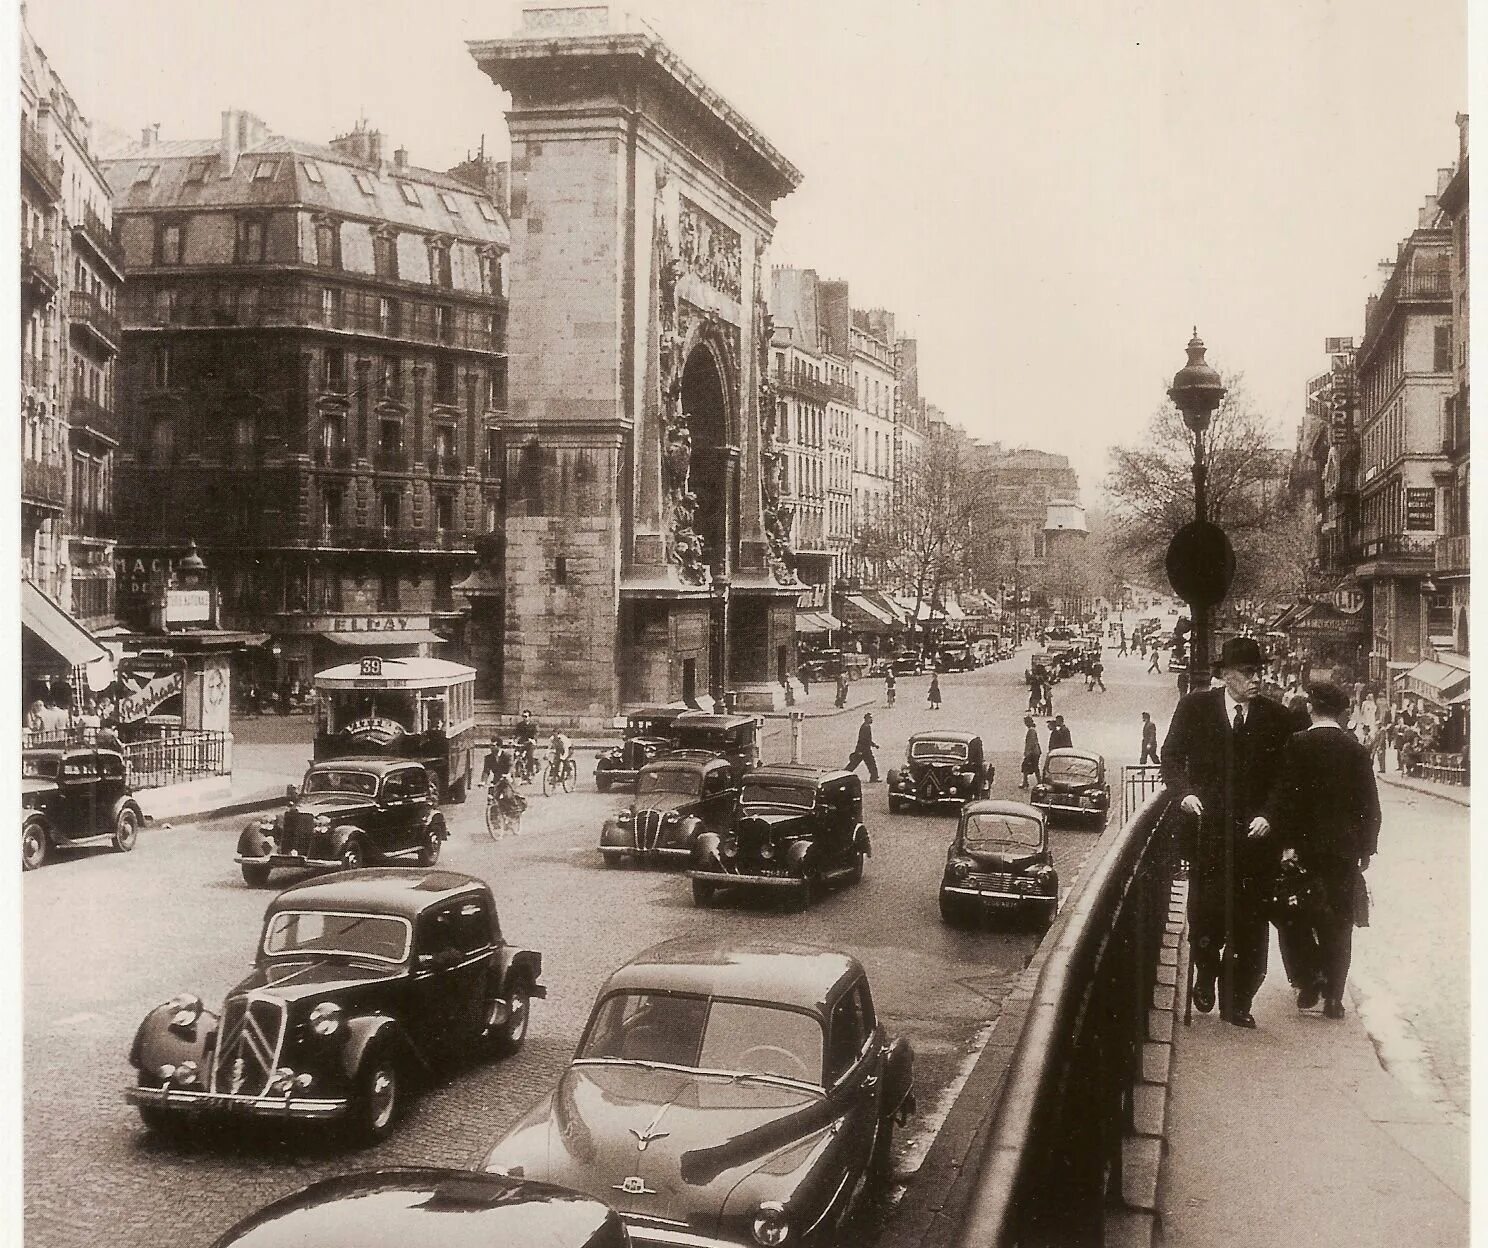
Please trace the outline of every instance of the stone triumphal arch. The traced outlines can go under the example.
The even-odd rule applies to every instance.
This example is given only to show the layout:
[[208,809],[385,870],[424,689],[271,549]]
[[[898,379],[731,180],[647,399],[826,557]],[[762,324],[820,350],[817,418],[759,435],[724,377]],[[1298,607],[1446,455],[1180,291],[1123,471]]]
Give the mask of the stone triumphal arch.
[[517,36],[469,45],[480,68],[510,94],[512,276],[508,331],[510,403],[502,424],[505,452],[503,701],[506,709],[582,717],[607,717],[623,706],[736,693],[740,709],[775,706],[783,673],[794,668],[794,607],[800,591],[780,514],[764,256],[774,228],[772,205],[801,181],[795,168],[648,29],[627,30],[599,6],[527,9]]

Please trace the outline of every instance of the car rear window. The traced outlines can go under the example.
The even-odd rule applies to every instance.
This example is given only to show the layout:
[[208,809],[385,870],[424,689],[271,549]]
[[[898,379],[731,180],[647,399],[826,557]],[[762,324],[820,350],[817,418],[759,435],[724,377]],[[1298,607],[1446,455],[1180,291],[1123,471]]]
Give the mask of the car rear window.
[[264,953],[273,958],[312,954],[358,957],[400,963],[407,956],[411,927],[407,920],[397,916],[313,911],[281,911],[271,916],[266,926],[262,945]]
[[968,757],[968,747],[966,743],[958,742],[928,740],[912,742],[909,755],[913,759],[928,759],[932,758],[964,760]]
[[994,850],[1008,848],[1040,848],[1042,844],[1042,828],[1037,820],[1013,814],[983,813],[970,813],[965,817],[964,842],[968,850]]
[[307,793],[348,793],[371,796],[376,793],[377,777],[365,772],[336,769],[311,771],[307,774],[303,791]]
[[57,779],[59,767],[59,759],[54,756],[23,756],[22,765],[22,777],[28,778]]
[[687,796],[697,796],[700,790],[700,773],[678,768],[643,771],[638,779],[637,794],[672,793]]
[[750,778],[746,777],[741,796],[742,804],[763,806],[767,805],[809,808],[813,807],[815,800],[815,790],[813,786],[795,785],[779,782],[751,782]]
[[1061,782],[1095,782],[1098,777],[1098,765],[1096,760],[1078,757],[1049,757],[1046,766],[1046,775],[1048,779]]
[[782,1077],[821,1086],[823,1065],[823,1032],[819,1020],[809,1014],[761,1002],[719,1000],[693,995],[633,991],[610,994],[597,1009],[576,1059],[657,1062],[686,1068]]

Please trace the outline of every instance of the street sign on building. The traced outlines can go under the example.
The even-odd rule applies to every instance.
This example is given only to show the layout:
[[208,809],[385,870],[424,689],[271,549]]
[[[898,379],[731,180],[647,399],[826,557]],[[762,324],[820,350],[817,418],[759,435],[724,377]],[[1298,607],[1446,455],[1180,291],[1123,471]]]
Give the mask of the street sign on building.
[[1406,529],[1415,532],[1434,531],[1436,527],[1436,490],[1432,487],[1406,487]]

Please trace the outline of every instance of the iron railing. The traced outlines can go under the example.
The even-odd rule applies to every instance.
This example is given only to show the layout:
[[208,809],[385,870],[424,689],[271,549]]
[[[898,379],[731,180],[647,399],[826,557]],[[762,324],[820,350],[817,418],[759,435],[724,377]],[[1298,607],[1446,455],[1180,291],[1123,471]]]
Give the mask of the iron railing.
[[23,165],[56,197],[61,197],[63,181],[63,168],[61,162],[52,155],[46,138],[36,127],[22,120],[20,124],[20,143]]
[[126,744],[124,750],[131,785],[138,789],[159,787],[204,776],[228,774],[225,733],[209,730],[180,729],[167,732],[159,737]]
[[74,230],[81,233],[97,253],[103,258],[119,273],[123,274],[125,263],[123,249],[114,233],[91,206],[84,205],[81,221],[74,223]]
[[22,459],[22,494],[25,500],[60,505],[65,501],[66,482],[65,469],[60,465]]
[[88,328],[109,350],[117,350],[121,337],[119,320],[95,295],[73,290],[70,297],[70,316],[73,323]]
[[1133,1124],[1133,1090],[1139,1080],[1149,1004],[1157,972],[1178,858],[1166,792],[1151,796],[1124,825],[1101,836],[1075,890],[1005,1007],[998,1026],[1013,1029],[1008,1068],[998,1091],[963,1221],[949,1242],[957,1248],[1067,1248],[1103,1244],[1105,1217],[1120,1202],[1122,1140]]
[[1432,560],[1436,539],[1435,535],[1398,533],[1365,541],[1362,545],[1362,558],[1366,560],[1382,557],[1416,557]]
[[1163,784],[1159,764],[1123,766],[1121,774],[1122,803],[1121,819],[1124,824],[1152,796],[1162,790]]
[[116,413],[103,405],[82,395],[74,395],[70,401],[69,416],[71,428],[83,429],[117,443],[121,440],[121,423]]
[[47,298],[57,289],[59,282],[56,260],[50,239],[43,236],[28,242],[23,241],[21,248],[21,279],[33,285]]

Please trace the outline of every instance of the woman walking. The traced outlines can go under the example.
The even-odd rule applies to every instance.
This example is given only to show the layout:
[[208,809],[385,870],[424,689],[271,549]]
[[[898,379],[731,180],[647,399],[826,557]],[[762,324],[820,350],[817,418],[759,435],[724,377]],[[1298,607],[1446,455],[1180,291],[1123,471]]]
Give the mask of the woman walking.
[[929,709],[938,711],[941,707],[941,692],[938,680],[938,674],[932,674],[928,692]]

